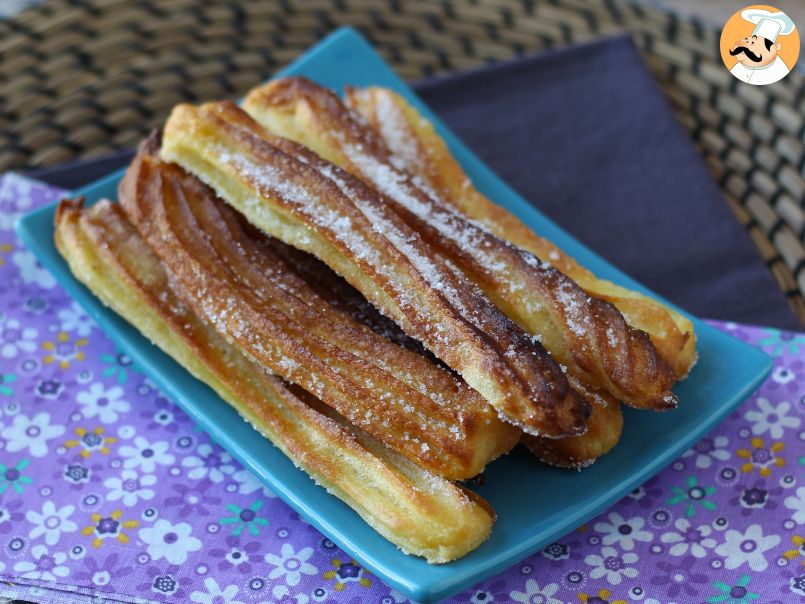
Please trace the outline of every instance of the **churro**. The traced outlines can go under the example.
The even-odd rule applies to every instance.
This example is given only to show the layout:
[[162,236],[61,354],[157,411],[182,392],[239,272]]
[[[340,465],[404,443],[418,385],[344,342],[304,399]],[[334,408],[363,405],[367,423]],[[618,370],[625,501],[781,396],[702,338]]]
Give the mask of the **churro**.
[[563,371],[539,342],[513,323],[452,263],[435,254],[429,245],[394,212],[378,193],[348,173],[327,162],[299,144],[270,134],[233,103],[223,102],[199,106],[179,105],[173,110],[163,133],[161,156],[182,166],[207,184],[258,228],[323,260],[411,336],[419,340],[490,402],[504,419],[533,434],[556,437],[581,434],[585,429],[590,406],[571,388]]
[[424,470],[361,431],[323,415],[297,398],[280,379],[270,375],[223,339],[187,307],[175,293],[162,264],[129,223],[118,205],[104,201],[85,211],[80,201],[64,200],[56,213],[56,245],[76,276],[104,302],[200,380],[206,383],[313,479],[349,505],[378,532],[406,552],[424,557],[431,563],[443,563],[462,556],[475,548],[489,536],[495,515],[480,497]]

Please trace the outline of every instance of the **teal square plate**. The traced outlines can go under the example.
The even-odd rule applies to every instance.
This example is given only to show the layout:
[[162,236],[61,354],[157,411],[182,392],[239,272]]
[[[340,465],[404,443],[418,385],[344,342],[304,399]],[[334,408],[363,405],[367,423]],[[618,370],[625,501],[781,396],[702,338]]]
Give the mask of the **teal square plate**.
[[[448,597],[520,561],[598,514],[678,457],[753,392],[772,368],[767,355],[714,329],[698,319],[693,319],[698,338],[699,362],[689,378],[674,388],[680,402],[680,409],[663,414],[626,410],[624,435],[615,450],[581,473],[545,467],[520,449],[489,466],[484,484],[474,487],[495,509],[499,516],[490,539],[470,555],[446,565],[432,566],[418,558],[406,556],[375,532],[359,516],[292,465],[279,450],[245,424],[235,411],[96,299],[72,275],[53,244],[54,205],[26,215],[16,226],[20,237],[62,285],[136,363],[208,433],[308,521],[386,583],[416,601],[429,602]],[[632,289],[648,291],[568,235],[505,184],[439,121],[359,34],[341,28],[276,75],[303,75],[339,91],[345,85],[390,87],[407,98],[434,123],[477,187],[485,194],[514,213],[598,275]],[[91,203],[105,197],[114,199],[122,170],[77,191]]]

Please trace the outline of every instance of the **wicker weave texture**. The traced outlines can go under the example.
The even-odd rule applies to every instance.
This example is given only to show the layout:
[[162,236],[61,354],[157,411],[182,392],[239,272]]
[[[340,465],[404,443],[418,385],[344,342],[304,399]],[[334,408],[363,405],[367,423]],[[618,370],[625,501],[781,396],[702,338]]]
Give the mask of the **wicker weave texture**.
[[709,25],[620,0],[445,0],[440,2],[385,0],[232,1],[228,0],[53,0],[21,14],[17,19],[0,23],[0,170],[51,165],[81,156],[94,156],[133,145],[150,129],[162,122],[175,102],[239,96],[340,24],[351,24],[365,34],[402,76],[411,79],[467,68],[533,51],[585,41],[624,31],[630,32],[682,122],[689,129],[735,213],[747,229],[803,322],[805,315],[805,77],[797,71],[778,84],[760,89],[739,83],[720,65],[717,31]]

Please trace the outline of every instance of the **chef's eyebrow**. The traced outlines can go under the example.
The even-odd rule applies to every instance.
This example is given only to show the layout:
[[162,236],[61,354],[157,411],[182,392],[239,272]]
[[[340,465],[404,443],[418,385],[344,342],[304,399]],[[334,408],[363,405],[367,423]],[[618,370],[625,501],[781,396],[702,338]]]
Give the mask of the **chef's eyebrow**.
[[752,35],[752,39],[756,39],[757,37],[756,35]]

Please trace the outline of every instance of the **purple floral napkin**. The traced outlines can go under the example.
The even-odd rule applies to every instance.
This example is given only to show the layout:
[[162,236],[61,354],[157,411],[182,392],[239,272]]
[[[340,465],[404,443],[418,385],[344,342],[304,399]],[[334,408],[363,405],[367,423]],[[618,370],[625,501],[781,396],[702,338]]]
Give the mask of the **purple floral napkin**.
[[[407,600],[357,564],[291,510],[203,433],[89,320],[13,235],[13,222],[21,213],[59,198],[61,190],[8,173],[0,182],[0,596],[39,602],[189,602],[212,604],[343,602],[397,603]],[[772,378],[725,422],[663,472],[591,522],[519,564],[456,597],[453,602],[487,602],[621,604],[794,602],[805,596],[805,335],[726,323],[717,326],[775,356]]]

